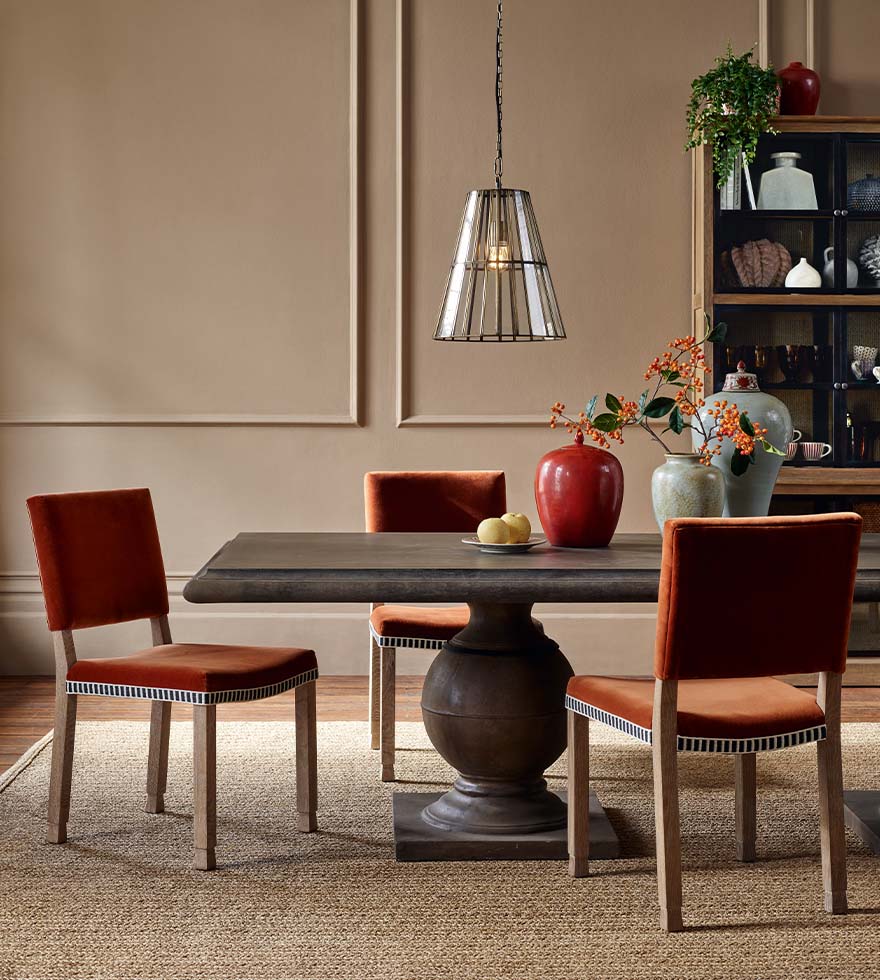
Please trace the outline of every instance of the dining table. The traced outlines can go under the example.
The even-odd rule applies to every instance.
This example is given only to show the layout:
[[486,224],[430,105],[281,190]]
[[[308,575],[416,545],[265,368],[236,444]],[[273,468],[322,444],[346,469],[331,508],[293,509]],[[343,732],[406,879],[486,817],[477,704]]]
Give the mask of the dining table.
[[[222,546],[186,584],[183,597],[193,603],[467,603],[470,623],[439,650],[425,677],[421,700],[422,716],[431,744],[459,775],[444,792],[395,791],[392,802],[396,858],[401,861],[497,859],[563,859],[567,857],[565,794],[550,791],[544,775],[563,752],[566,744],[565,690],[573,671],[563,652],[532,614],[534,604],[656,602],[662,551],[660,534],[616,534],[608,547],[587,549],[556,548],[546,543],[517,554],[486,553],[465,543],[459,533],[274,532],[241,532]],[[880,854],[880,786],[846,793],[847,824]],[[880,534],[865,534],[862,540],[855,590],[855,601],[880,601]],[[619,854],[619,840],[594,790],[590,792],[590,858],[613,858]],[[780,610],[780,629],[784,629],[784,610]],[[816,575],[823,574],[817,557]]]

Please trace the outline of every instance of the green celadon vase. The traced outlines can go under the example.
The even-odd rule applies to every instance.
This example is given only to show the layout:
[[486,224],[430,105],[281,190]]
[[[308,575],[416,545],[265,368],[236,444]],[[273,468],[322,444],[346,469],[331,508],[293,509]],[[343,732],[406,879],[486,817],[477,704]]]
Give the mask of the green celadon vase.
[[[774,487],[785,456],[769,453],[759,446],[755,450],[755,462],[741,475],[734,475],[729,468],[735,445],[726,437],[719,445],[721,453],[713,458],[712,465],[722,472],[725,483],[725,503],[723,517],[767,516]],[[721,392],[705,397],[706,405],[700,412],[700,417],[708,432],[714,420],[706,414],[718,401],[725,400],[747,414],[752,423],[768,430],[766,440],[784,453],[793,433],[790,412],[784,403],[774,396],[760,390],[756,375],[746,372],[745,364],[741,361],[736,372],[728,374]],[[694,449],[699,448],[703,439],[695,430],[692,434]]]

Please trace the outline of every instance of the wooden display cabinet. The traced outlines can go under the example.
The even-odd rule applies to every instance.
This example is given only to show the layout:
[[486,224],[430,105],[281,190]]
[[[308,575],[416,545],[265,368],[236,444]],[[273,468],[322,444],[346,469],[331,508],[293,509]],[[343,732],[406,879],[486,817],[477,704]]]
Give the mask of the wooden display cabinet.
[[[820,463],[805,462],[801,454],[782,465],[770,513],[797,514],[853,509],[863,514],[866,531],[880,531],[880,386],[873,377],[858,381],[851,369],[855,345],[880,349],[880,286],[859,263],[859,250],[865,239],[880,234],[880,212],[847,207],[847,185],[870,174],[880,176],[880,117],[788,117],[773,120],[777,134],[762,136],[750,172],[757,202],[762,174],[772,168],[772,153],[794,151],[802,154],[797,166],[813,175],[818,207],[814,210],[751,210],[744,179],[741,210],[720,210],[710,147],[700,147],[694,154],[693,293],[694,333],[701,335],[704,314],[729,325],[725,343],[711,346],[712,381],[709,393],[720,390],[725,376],[742,358],[763,387],[786,403],[804,440],[829,443],[833,452]],[[762,239],[783,243],[796,265],[802,257],[823,274],[826,249],[833,248],[833,277],[817,289],[743,286],[728,258],[731,247]],[[847,683],[880,684],[880,616],[875,604],[855,609]],[[856,262],[859,277],[854,285],[847,284],[847,259]]]

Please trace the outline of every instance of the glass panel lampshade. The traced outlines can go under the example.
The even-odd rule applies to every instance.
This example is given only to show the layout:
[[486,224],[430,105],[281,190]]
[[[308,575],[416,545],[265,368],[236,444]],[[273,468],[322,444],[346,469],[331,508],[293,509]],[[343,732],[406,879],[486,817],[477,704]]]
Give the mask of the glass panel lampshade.
[[521,190],[497,188],[471,191],[468,195],[444,298],[434,336],[435,340],[480,341],[557,340],[566,337],[529,194]]

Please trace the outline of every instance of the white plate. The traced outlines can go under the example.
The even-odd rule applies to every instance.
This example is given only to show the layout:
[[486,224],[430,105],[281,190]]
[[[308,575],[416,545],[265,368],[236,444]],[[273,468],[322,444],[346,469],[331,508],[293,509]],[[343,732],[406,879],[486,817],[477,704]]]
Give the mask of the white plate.
[[462,538],[462,543],[477,547],[485,553],[498,554],[516,554],[526,552],[538,545],[546,543],[546,538],[536,535],[531,535],[527,542],[497,544],[482,542],[475,536]]

